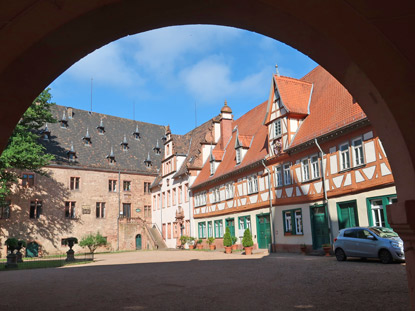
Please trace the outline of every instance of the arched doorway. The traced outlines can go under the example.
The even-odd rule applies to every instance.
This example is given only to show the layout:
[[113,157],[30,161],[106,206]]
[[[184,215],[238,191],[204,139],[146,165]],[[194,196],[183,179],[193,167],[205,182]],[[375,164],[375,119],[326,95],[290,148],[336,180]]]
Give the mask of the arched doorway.
[[39,255],[40,247],[38,243],[34,241],[30,242],[29,242],[26,247],[26,257],[39,257]]
[[[237,27],[258,32],[291,45],[309,56],[324,67],[344,85],[362,106],[384,143],[395,177],[399,200],[389,211],[388,219],[405,241],[408,276],[411,294],[415,294],[415,194],[415,139],[413,132],[413,119],[415,107],[412,103],[415,96],[415,79],[413,72],[415,65],[415,53],[412,41],[407,39],[414,31],[413,2],[387,3],[333,0],[305,3],[299,0],[263,1],[248,0],[174,1],[161,0],[156,2],[110,0],[99,2],[61,0],[53,2],[47,1],[8,3],[1,4],[0,45],[6,47],[0,58],[0,97],[7,103],[2,105],[0,120],[0,147],[4,147],[17,121],[34,98],[61,73],[76,61],[104,44],[127,35],[165,26],[198,23],[214,24]],[[38,20],[49,20],[39,24]]]
[[137,234],[135,238],[136,251],[137,250],[141,250],[142,248],[142,239],[141,234]]

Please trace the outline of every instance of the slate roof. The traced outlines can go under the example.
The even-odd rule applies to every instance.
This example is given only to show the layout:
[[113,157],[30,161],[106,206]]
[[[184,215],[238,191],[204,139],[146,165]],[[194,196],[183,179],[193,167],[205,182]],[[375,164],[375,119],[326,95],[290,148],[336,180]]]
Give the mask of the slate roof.
[[313,84],[313,89],[310,106],[310,114],[304,120],[289,147],[292,148],[317,137],[360,120],[367,118],[362,109],[343,85],[339,83],[336,79],[321,66],[318,66],[301,79],[302,80]]
[[[62,128],[59,122],[52,124],[48,124],[48,128],[51,133],[49,142],[42,139],[40,141],[46,148],[47,152],[53,154],[55,158],[51,165],[61,165],[87,168],[139,173],[156,175],[160,166],[163,153],[157,155],[153,150],[157,140],[161,141],[165,131],[164,126],[141,122],[98,113],[71,108],[73,112],[73,117],[69,119],[68,114],[67,107],[57,105],[52,108],[52,112],[57,121],[62,119],[65,112],[68,128]],[[71,149],[73,143],[73,149],[76,153],[76,162],[69,161],[67,152]],[[113,154],[115,158],[115,163],[110,165],[107,158],[113,148]],[[102,119],[105,132],[103,136],[99,134],[97,128],[100,124]],[[149,152],[153,166],[147,167],[144,162],[147,156]],[[91,142],[91,146],[86,146],[84,142],[83,138],[87,137],[87,130]],[[122,151],[122,144],[124,142],[124,134],[128,145],[128,151]],[[136,140],[132,135],[136,131],[137,125],[140,133],[140,139]]]
[[[263,159],[268,153],[268,133],[267,126],[263,124],[263,119],[266,112],[268,101],[265,101],[242,116],[238,119],[234,121],[232,126],[233,130],[232,135],[224,150],[220,149],[220,144],[216,145],[213,151],[216,161],[216,154],[223,154],[222,160],[212,177],[210,174],[210,166],[208,162],[203,166],[202,170],[197,177],[191,188],[194,188],[228,174],[234,171],[242,169]],[[237,135],[239,135],[239,139],[244,141],[244,145],[247,145],[248,149],[240,164],[236,165],[235,139]]]

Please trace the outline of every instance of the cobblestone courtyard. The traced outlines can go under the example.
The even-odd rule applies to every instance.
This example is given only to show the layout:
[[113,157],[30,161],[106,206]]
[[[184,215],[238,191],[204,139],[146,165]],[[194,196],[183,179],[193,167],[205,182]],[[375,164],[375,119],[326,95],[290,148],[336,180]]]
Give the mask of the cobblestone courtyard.
[[0,310],[215,310],[409,310],[409,299],[404,264],[396,264],[384,265],[376,261],[364,261],[354,260],[338,263],[333,256],[329,258],[280,253],[276,254],[256,254],[249,257],[239,254],[226,255],[219,252],[187,251],[143,251],[138,252],[97,255],[95,263],[59,268],[13,271],[8,271],[0,273]]

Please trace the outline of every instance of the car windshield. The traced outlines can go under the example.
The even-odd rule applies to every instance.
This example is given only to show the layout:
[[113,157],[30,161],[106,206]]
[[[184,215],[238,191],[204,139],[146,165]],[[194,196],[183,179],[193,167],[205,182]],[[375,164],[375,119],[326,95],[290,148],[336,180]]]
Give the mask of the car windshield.
[[388,238],[395,237],[399,237],[398,234],[391,229],[383,227],[372,227],[368,229],[370,230],[378,236],[382,238]]

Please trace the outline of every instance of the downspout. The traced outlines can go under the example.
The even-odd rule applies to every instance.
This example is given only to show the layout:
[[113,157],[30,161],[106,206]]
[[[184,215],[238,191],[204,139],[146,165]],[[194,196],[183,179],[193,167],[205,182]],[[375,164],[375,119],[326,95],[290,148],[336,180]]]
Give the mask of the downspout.
[[[321,154],[321,172],[323,184],[324,199],[324,203],[327,208],[327,212],[329,221],[328,223],[329,229],[329,236],[330,242],[332,245],[333,237],[332,226],[332,222],[329,209],[328,202],[326,184],[325,173],[324,164],[324,160],[323,162],[324,155],[325,155],[317,141],[317,138],[314,139],[315,144],[318,148]],[[327,157],[326,160],[327,162]]]
[[119,169],[118,176],[118,209],[117,226],[117,252],[119,249],[119,230],[120,224],[119,226],[120,216],[120,207],[121,203],[120,194],[121,183],[120,176],[120,171]]
[[188,195],[189,203],[188,201],[189,209],[189,236],[192,236],[192,212],[190,196],[190,190],[188,190]]
[[264,160],[263,158],[262,163],[268,174],[268,179],[269,197],[269,202],[270,208],[269,206],[270,216],[270,227],[272,234],[271,239],[272,237],[271,246],[271,250],[269,251],[273,252],[274,250],[274,245],[276,240],[274,226],[274,219],[272,211],[272,195],[271,186],[270,171],[266,165],[265,164],[265,158]]
[[163,218],[162,216],[163,206],[164,208],[163,203],[164,197],[163,197],[162,186],[160,188],[161,199],[160,204],[161,202],[160,207],[160,227],[162,240],[166,240],[165,239],[163,235]]

